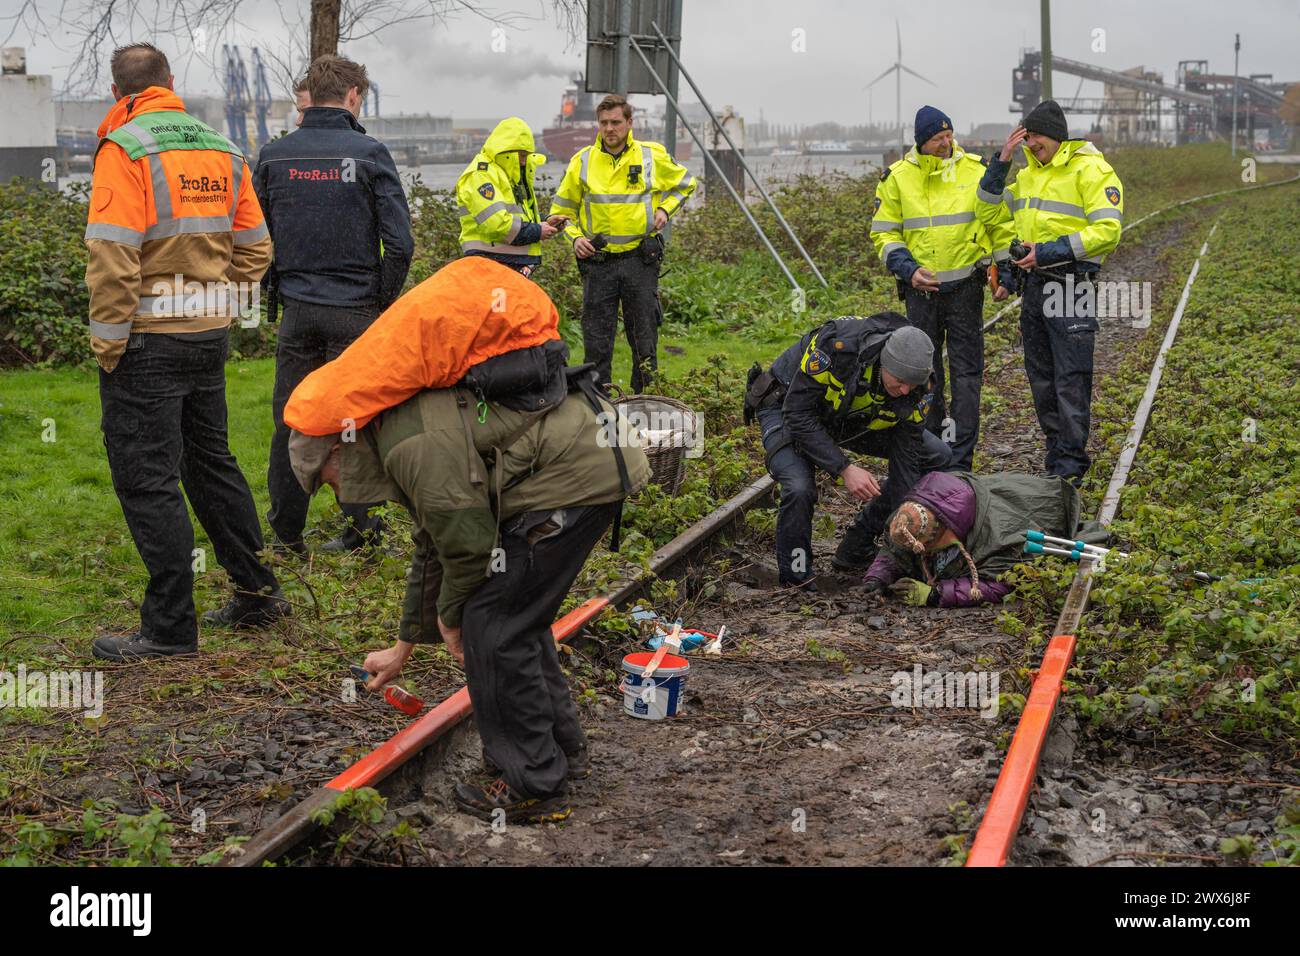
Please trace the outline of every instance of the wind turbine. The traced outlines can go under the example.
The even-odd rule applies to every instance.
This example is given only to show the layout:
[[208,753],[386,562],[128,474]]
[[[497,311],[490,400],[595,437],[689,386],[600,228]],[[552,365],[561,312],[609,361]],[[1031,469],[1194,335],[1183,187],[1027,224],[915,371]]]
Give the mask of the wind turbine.
[[901,29],[896,18],[897,57],[895,63],[888,68],[879,76],[863,88],[869,89],[888,76],[891,72],[895,74],[896,84],[896,117],[899,135],[899,154],[901,159],[904,150],[902,114],[901,113],[901,73],[905,71],[931,85],[936,84],[903,64],[901,60]]

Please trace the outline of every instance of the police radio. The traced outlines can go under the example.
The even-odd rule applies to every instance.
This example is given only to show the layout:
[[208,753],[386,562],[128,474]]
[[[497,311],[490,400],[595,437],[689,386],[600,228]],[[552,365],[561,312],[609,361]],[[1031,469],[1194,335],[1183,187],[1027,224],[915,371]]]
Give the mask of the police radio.
[[629,185],[637,185],[639,181],[643,168],[642,165],[630,165],[628,171],[628,181]]

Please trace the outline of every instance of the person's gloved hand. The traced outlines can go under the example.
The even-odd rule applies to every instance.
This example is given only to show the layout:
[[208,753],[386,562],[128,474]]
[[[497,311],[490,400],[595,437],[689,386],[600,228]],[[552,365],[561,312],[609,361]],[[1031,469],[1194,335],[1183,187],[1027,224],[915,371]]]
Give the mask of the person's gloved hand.
[[881,594],[885,588],[884,583],[879,579],[872,577],[866,577],[864,580],[864,593],[869,596],[873,596]]
[[933,587],[918,580],[910,578],[903,578],[890,585],[890,590],[908,605],[920,607],[929,605]]

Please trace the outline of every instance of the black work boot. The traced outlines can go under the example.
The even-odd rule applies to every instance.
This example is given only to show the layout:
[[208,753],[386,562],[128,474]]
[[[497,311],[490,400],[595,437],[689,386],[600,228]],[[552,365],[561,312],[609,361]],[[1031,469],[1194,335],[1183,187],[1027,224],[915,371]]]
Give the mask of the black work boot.
[[291,615],[291,607],[279,588],[266,595],[245,593],[237,591],[230,601],[222,608],[204,613],[202,617],[203,623],[208,626],[231,627],[238,629],[263,626]]
[[865,529],[856,519],[844,533],[831,562],[835,569],[846,572],[866,571],[875,559],[878,549],[874,542],[875,534]]
[[197,640],[189,643],[163,642],[144,637],[138,631],[124,635],[106,635],[95,638],[92,644],[92,652],[95,657],[111,661],[125,661],[145,658],[193,655],[197,653]]
[[571,813],[567,795],[563,794],[545,798],[534,798],[519,794],[512,790],[502,777],[486,785],[467,783],[458,784],[454,791],[454,800],[462,811],[478,818],[494,822],[503,815],[506,823],[528,823],[557,822],[566,819]]

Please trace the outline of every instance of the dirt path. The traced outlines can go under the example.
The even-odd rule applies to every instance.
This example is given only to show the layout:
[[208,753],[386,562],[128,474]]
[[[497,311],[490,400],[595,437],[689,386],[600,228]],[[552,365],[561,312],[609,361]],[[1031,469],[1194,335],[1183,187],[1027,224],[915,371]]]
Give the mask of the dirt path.
[[[986,719],[973,709],[893,706],[890,698],[902,675],[931,671],[998,673],[1002,692],[1027,690],[1025,639],[1009,637],[996,626],[1000,610],[915,609],[863,598],[851,577],[822,573],[815,597],[777,591],[771,537],[746,534],[684,577],[679,605],[657,610],[711,631],[726,622],[731,640],[721,660],[694,655],[684,717],[661,723],[624,717],[613,674],[622,655],[633,648],[589,645],[583,651],[610,672],[608,692],[583,709],[596,772],[572,791],[573,816],[562,825],[508,827],[502,832],[454,812],[448,796],[453,779],[478,767],[479,747],[474,733],[459,733],[447,758],[427,774],[415,799],[395,805],[390,818],[417,822],[430,862],[488,864],[940,863],[953,857],[950,835],[967,833],[992,788],[1011,721]],[[976,465],[980,471],[1039,471],[1042,447],[1014,334],[1013,314],[990,344],[983,431]],[[1183,283],[1184,275],[1167,275],[1160,254],[1175,244],[1198,242],[1215,209],[1210,206],[1166,224],[1153,223],[1108,262],[1106,278],[1153,281],[1156,299],[1164,282]],[[1128,343],[1159,332],[1168,315],[1160,314],[1153,329],[1134,329],[1130,320],[1103,320],[1097,346],[1097,381],[1114,371]],[[821,504],[842,530],[854,512],[843,492],[823,484]],[[1021,862],[1060,862],[1059,841],[1035,843]],[[835,537],[815,539],[815,567],[828,569]],[[1057,762],[1068,770],[1070,753],[1060,752]]]

